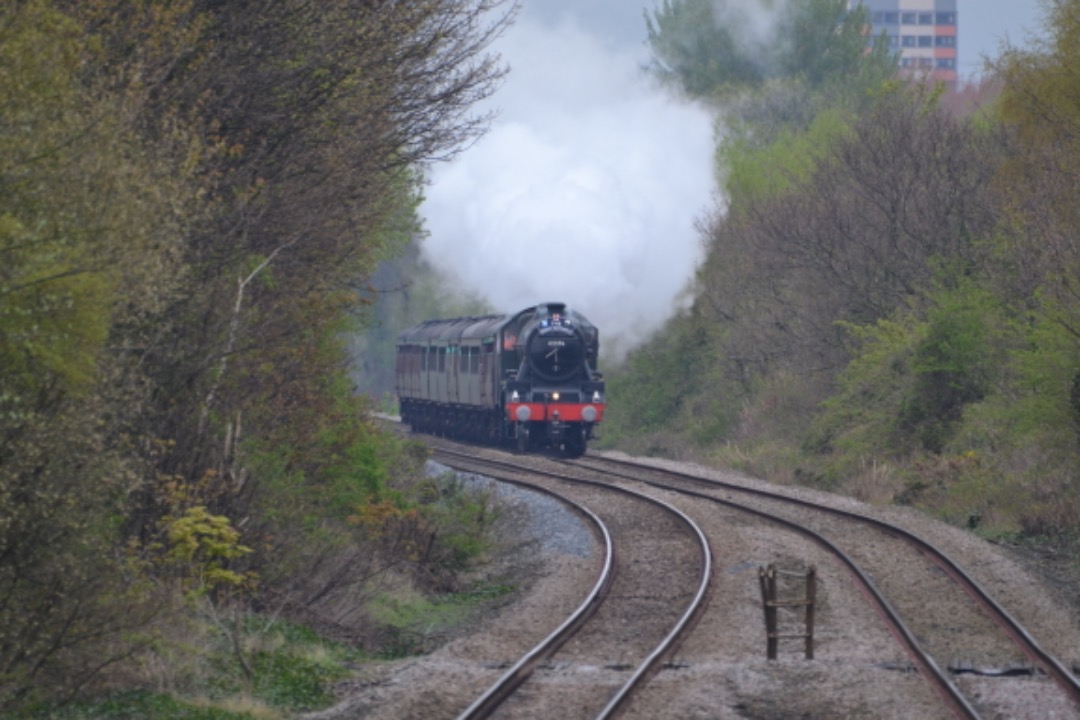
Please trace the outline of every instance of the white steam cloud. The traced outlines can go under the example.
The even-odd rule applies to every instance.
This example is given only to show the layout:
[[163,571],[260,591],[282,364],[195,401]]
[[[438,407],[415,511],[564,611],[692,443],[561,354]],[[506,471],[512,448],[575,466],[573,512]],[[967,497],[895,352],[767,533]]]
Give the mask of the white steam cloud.
[[651,84],[641,71],[644,54],[607,42],[564,17],[557,25],[545,24],[524,15],[495,48],[511,66],[510,76],[494,99],[500,113],[488,135],[452,162],[433,169],[422,210],[430,235],[422,245],[426,259],[465,289],[507,313],[542,301],[563,300],[595,322],[608,349],[613,338],[622,350],[645,338],[675,312],[703,252],[693,221],[709,206],[713,185],[713,122],[705,110],[677,102]]

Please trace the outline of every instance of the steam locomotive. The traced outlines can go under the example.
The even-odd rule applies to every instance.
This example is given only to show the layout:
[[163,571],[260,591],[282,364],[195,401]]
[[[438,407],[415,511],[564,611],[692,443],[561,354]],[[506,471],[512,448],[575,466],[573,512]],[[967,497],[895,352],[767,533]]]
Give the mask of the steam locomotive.
[[519,453],[544,448],[572,457],[581,456],[603,417],[605,405],[603,376],[598,372],[599,332],[583,315],[555,301],[526,308],[512,315],[489,315],[425,321],[402,332],[398,338],[395,365],[396,385],[402,421],[418,432],[513,446]]

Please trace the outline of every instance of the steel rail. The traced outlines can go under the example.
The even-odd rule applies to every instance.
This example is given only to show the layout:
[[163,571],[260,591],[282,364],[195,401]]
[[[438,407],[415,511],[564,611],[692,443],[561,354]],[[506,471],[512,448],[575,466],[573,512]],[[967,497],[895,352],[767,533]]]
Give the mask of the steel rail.
[[[750,488],[720,480],[699,477],[680,472],[634,462],[592,456],[588,460],[597,460],[601,463],[634,468],[691,482],[809,508],[866,524],[907,541],[926,555],[964,590],[1013,640],[1021,650],[1061,688],[1076,706],[1080,708],[1080,681],[1067,669],[1063,663],[1043,648],[1017,620],[953,560],[940,549],[910,531],[879,519],[758,488]],[[621,476],[657,487],[673,490],[677,488],[631,476]],[[581,467],[587,467],[586,463],[577,463]],[[619,475],[608,470],[602,472]]]
[[558,649],[595,610],[601,602],[613,578],[614,558],[614,548],[610,533],[602,520],[586,507],[541,487],[507,478],[496,479],[542,492],[555,498],[589,519],[596,531],[601,535],[604,552],[604,557],[597,580],[590,592],[580,605],[553,631],[528,651],[491,686],[458,716],[458,720],[477,720],[488,717],[523,682],[530,676],[537,662],[546,655]]
[[[822,535],[796,522],[775,514],[733,501],[707,494],[623,475],[622,478],[712,502],[774,522],[807,537],[837,558],[851,574],[859,587],[875,607],[895,637],[955,715],[970,720],[978,720],[980,716],[978,712],[939,666],[930,654],[921,647],[914,634],[869,577],[850,556]],[[639,466],[643,469],[656,470],[651,466]],[[583,468],[583,463],[572,463]],[[605,470],[607,474],[619,475]]]
[[699,526],[682,511],[661,500],[643,495],[623,488],[623,490],[653,501],[663,506],[681,518],[688,527],[697,535],[702,555],[702,573],[698,589],[687,609],[670,632],[641,664],[630,679],[622,687],[597,716],[597,720],[605,720],[613,715],[626,700],[648,672],[653,668],[660,658],[682,634],[694,616],[702,606],[712,578],[712,555],[708,540]]
[[[609,484],[565,475],[490,459],[482,459],[440,448],[434,448],[435,455],[467,458],[465,465],[477,463],[483,466],[536,474],[568,482],[596,487],[629,495],[662,508],[671,513],[690,529],[697,539],[702,561],[702,569],[696,593],[686,609],[669,632],[641,663],[631,677],[622,685],[596,717],[600,720],[610,718],[640,686],[659,660],[686,630],[692,620],[702,607],[712,578],[712,553],[705,534],[697,524],[679,509],[661,500],[628,488],[613,486]],[[498,479],[534,488],[538,486],[504,477]],[[462,714],[458,720],[487,717],[487,715],[472,715]],[[498,704],[492,700],[487,702],[489,714]],[[461,467],[461,461],[443,462],[451,467]],[[497,701],[501,703],[508,695],[508,691]],[[563,631],[571,634],[576,626]],[[480,699],[469,708],[480,705]],[[513,687],[525,679],[525,674]],[[489,471],[483,470],[488,475],[494,477]],[[504,677],[510,676],[513,672],[509,671]],[[470,467],[470,472],[478,472]]]

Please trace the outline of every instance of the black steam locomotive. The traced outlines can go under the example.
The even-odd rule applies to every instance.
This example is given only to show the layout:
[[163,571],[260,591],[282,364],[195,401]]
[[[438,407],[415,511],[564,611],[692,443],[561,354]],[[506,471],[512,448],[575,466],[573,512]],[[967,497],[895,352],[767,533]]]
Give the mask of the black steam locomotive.
[[585,317],[561,303],[551,302],[527,308],[513,315],[491,315],[426,321],[403,332],[398,338],[395,371],[401,418],[416,431],[498,444],[511,444],[521,453],[537,448],[555,449],[572,458],[583,454],[597,424],[602,421],[605,407],[603,378],[597,369],[599,346],[599,331]]

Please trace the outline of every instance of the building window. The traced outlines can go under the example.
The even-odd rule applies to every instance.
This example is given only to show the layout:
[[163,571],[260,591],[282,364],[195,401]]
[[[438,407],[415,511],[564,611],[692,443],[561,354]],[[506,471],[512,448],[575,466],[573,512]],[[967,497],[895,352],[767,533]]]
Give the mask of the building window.
[[934,25],[934,13],[918,13],[918,24],[923,25]]
[[890,48],[898,48],[900,43],[900,37],[897,35],[888,35],[889,45]]
[[884,21],[884,13],[880,12],[875,12],[871,14],[871,23],[874,25],[881,25]]
[[950,12],[941,12],[936,14],[936,25],[956,25],[956,13]]
[[900,68],[908,68],[913,67],[914,63],[912,58],[901,58],[900,63]]
[[936,36],[935,39],[935,47],[956,47],[956,36]]
[[939,69],[955,69],[956,65],[955,59],[951,58],[940,58],[936,60],[936,67]]
[[904,24],[913,25],[917,23],[917,13],[911,12],[905,12],[901,14],[901,23]]
[[901,45],[904,47],[916,47],[917,40],[916,36],[908,35],[904,35],[901,39]]
[[933,46],[933,36],[926,35],[918,37],[918,46],[922,48],[927,48]]
[[932,67],[934,63],[933,58],[919,58],[919,67],[926,68]]
[[899,13],[895,12],[885,12],[884,15],[884,24],[897,24],[899,19]]

